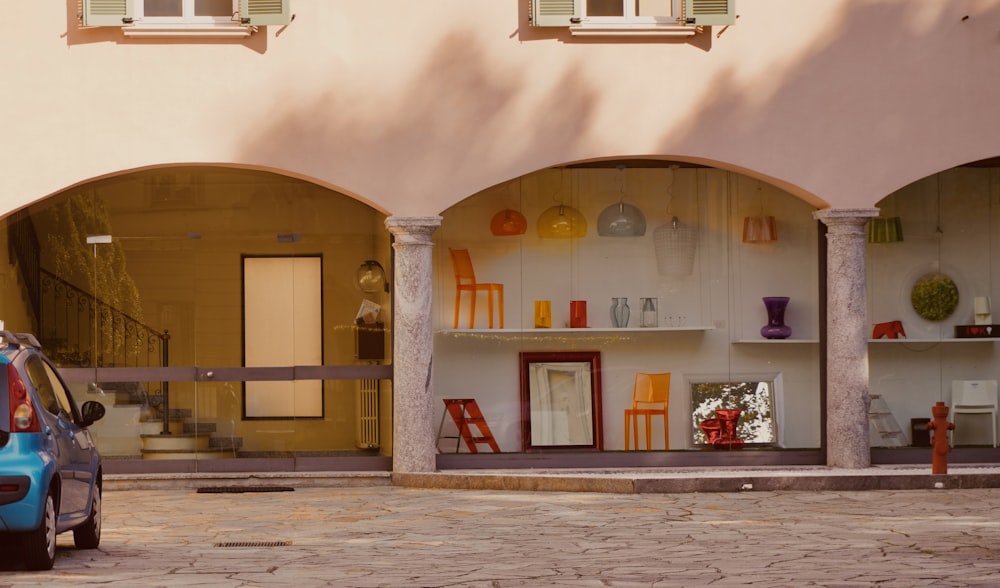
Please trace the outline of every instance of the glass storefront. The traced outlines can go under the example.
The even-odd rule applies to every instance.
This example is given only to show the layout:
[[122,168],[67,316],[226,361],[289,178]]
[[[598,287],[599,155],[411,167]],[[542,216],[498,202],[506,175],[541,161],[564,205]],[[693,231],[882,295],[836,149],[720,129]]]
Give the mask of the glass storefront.
[[391,245],[383,214],[350,197],[308,183],[270,173],[213,167],[172,167],[127,174],[84,185],[40,202],[8,219],[8,231],[27,301],[20,316],[4,316],[9,328],[36,332],[45,349],[58,363],[80,400],[97,399],[108,407],[108,416],[92,428],[111,471],[139,467],[134,462],[169,461],[178,469],[242,468],[231,459],[276,460],[277,468],[315,467],[318,459],[345,457],[374,457],[369,469],[388,469],[391,446],[390,296],[384,268],[391,268]]
[[[821,447],[819,228],[811,206],[781,190],[742,175],[711,168],[633,161],[600,163],[539,171],[481,192],[448,209],[435,239],[435,403],[441,422],[440,450],[452,454],[458,429],[445,409],[451,399],[474,398],[502,452],[538,453],[571,449],[616,452],[647,448],[646,415],[640,411],[632,421],[633,397],[648,390],[641,374],[670,374],[666,433],[659,413],[651,413],[650,448],[671,453],[727,451],[815,451]],[[467,250],[478,282],[503,284],[503,295],[492,302],[503,307],[503,328],[489,328],[489,296],[480,291],[472,318],[469,291],[456,297],[458,281],[450,250]],[[780,329],[772,329],[764,298],[786,298]],[[731,431],[726,429],[734,409],[740,411]],[[457,452],[471,451],[460,441]],[[492,453],[485,444],[477,451]]]

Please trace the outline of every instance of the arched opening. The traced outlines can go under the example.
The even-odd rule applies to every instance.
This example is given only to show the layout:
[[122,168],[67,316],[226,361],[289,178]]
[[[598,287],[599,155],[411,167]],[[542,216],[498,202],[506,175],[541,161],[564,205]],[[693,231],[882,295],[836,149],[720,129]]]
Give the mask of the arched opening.
[[[441,419],[439,467],[481,467],[485,463],[609,466],[750,463],[822,463],[820,321],[821,228],[812,215],[815,207],[779,188],[737,172],[683,162],[611,159],[540,170],[482,191],[446,210],[436,238],[435,311],[435,404]],[[489,328],[487,294],[479,294],[474,317],[470,315],[470,293],[459,292],[450,253],[452,249],[468,250],[478,282],[503,283],[504,325]],[[630,413],[640,374],[670,373],[666,431],[656,414],[647,446],[645,418],[638,418],[638,449]],[[475,399],[504,455],[497,457],[483,444],[475,457],[445,408],[454,399]],[[642,213],[646,230],[617,236],[597,224],[609,217],[621,217],[626,205]],[[588,227],[562,239],[549,228],[548,216],[576,210]],[[788,297],[782,321],[792,332],[766,330],[771,323],[763,298]],[[523,216],[523,232],[498,233],[492,228],[498,214]],[[741,410],[734,432],[717,436],[711,425],[729,409]],[[572,373],[569,399],[557,398],[566,372]]]
[[173,471],[339,469],[338,458],[354,458],[348,469],[389,470],[391,456],[390,288],[391,249],[384,214],[348,196],[304,181],[265,171],[205,166],[172,166],[132,172],[79,185],[16,212],[6,220],[12,278],[4,290],[6,327],[37,334],[48,354],[57,361],[79,400],[96,399],[108,406],[108,416],[92,428],[109,471]]
[[996,397],[998,330],[991,306],[1000,276],[993,268],[1000,257],[998,193],[1000,186],[1000,161],[992,159],[948,169],[916,181],[883,198],[878,204],[881,222],[870,231],[867,252],[868,311],[871,324],[869,352],[873,459],[884,462],[927,462],[931,438],[925,427],[935,403],[943,402],[951,408],[955,429],[951,434],[955,449],[948,459],[958,462],[993,462],[1000,458],[992,440],[997,421],[996,412],[981,411],[977,414],[954,414],[957,397],[970,382],[984,382],[991,409]]

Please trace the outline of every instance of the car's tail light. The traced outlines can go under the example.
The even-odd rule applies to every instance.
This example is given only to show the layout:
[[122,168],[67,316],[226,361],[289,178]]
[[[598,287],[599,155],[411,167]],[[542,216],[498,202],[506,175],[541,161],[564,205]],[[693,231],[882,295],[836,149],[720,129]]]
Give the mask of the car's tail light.
[[40,432],[39,424],[24,382],[12,364],[7,364],[10,414],[10,431],[15,432]]

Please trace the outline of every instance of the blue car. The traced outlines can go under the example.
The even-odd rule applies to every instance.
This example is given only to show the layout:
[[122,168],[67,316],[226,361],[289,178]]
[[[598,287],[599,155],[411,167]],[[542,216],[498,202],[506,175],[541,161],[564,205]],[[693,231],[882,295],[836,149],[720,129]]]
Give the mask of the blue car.
[[102,478],[101,459],[87,427],[104,416],[105,408],[99,402],[87,401],[79,408],[53,365],[43,354],[35,336],[2,330],[0,334],[0,534],[0,544],[20,549],[26,568],[36,570],[51,569],[55,561],[56,534],[72,530],[76,547],[86,549],[98,548],[101,536],[101,494]]

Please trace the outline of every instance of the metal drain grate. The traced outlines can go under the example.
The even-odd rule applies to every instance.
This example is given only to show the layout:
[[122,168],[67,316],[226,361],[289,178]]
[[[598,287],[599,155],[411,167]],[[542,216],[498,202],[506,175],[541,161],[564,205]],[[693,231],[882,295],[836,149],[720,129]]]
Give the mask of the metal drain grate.
[[222,542],[213,544],[215,548],[264,548],[283,547],[292,545],[290,541],[235,541],[231,542]]
[[197,493],[234,493],[287,492],[295,491],[293,487],[275,486],[222,486],[220,487],[203,487],[197,489]]

